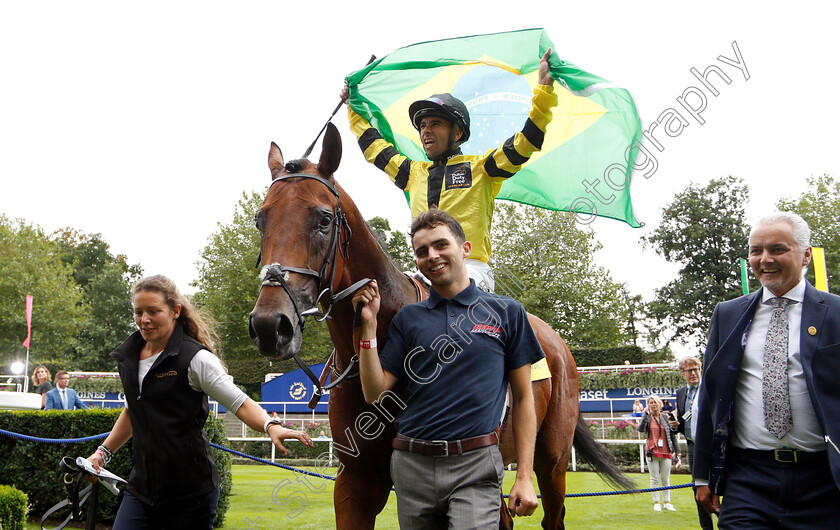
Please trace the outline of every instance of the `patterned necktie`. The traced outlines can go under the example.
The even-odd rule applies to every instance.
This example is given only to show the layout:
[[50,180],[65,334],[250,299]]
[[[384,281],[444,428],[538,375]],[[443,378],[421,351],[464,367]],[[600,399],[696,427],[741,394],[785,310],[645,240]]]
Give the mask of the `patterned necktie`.
[[764,403],[765,425],[769,432],[779,439],[783,438],[793,426],[788,383],[789,324],[785,309],[789,304],[798,303],[792,300],[777,297],[772,299],[773,309],[769,324],[764,347],[762,395]]

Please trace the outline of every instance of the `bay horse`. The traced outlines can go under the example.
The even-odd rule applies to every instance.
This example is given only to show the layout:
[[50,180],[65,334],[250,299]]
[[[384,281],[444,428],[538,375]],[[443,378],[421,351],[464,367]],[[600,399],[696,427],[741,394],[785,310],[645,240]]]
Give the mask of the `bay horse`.
[[[381,298],[377,334],[380,347],[384,346],[389,323],[400,307],[419,301],[417,284],[397,267],[384,251],[353,202],[333,176],[340,163],[342,148],[338,131],[330,122],[325,134],[318,165],[306,159],[285,162],[280,149],[272,142],[268,159],[272,181],[265,200],[255,217],[261,240],[262,287],[250,317],[249,332],[261,354],[277,361],[295,356],[300,348],[306,316],[328,313],[327,325],[335,350],[333,374],[358,371],[355,361],[351,296],[335,295],[339,291],[345,292],[361,279],[377,279]],[[389,472],[392,439],[396,434],[392,422],[401,407],[398,393],[371,406],[365,403],[359,378],[347,378],[330,390],[329,419],[340,463],[334,491],[336,527],[341,530],[371,529],[388,499],[392,484]],[[548,324],[531,314],[529,319],[545,353],[551,377],[533,383],[538,427],[535,450],[534,469],[542,496],[544,528],[563,528],[566,471],[573,445],[611,483],[625,487],[630,485],[579,417],[579,392],[576,365],[566,344]],[[502,430],[500,448],[506,466],[515,459],[512,428]],[[503,499],[501,528],[513,528]]]

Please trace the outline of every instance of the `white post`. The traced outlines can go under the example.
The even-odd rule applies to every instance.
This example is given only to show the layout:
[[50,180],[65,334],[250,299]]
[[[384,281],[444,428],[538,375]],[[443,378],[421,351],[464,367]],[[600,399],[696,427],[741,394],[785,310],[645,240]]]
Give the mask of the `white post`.
[[28,384],[29,380],[28,373],[29,348],[30,347],[27,347],[26,352],[26,356],[24,372],[23,371],[24,379],[24,386],[23,391],[24,393],[28,392]]
[[576,471],[576,450],[574,446],[572,446],[571,458],[572,468],[572,472]]
[[643,473],[645,472],[645,444],[644,443],[640,444],[639,443],[640,463],[640,472]]

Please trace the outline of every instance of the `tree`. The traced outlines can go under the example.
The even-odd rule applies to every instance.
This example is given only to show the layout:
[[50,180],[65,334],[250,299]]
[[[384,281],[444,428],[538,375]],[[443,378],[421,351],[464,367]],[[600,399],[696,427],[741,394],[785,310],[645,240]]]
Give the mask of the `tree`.
[[571,347],[612,347],[626,344],[629,338],[625,328],[627,312],[622,286],[613,281],[608,271],[595,263],[593,255],[600,247],[591,229],[578,229],[573,215],[509,203],[498,202],[496,206],[492,233],[493,265],[496,282],[496,292],[519,299],[528,311],[543,319],[557,331]]
[[705,343],[712,313],[716,303],[740,296],[741,290],[739,258],[745,257],[749,230],[744,218],[744,207],[749,197],[748,187],[741,179],[729,178],[714,179],[704,186],[693,184],[676,194],[673,201],[664,208],[661,224],[648,235],[641,238],[645,247],[651,247],[668,261],[682,265],[677,278],[656,291],[654,300],[648,305],[648,313],[662,328],[654,334],[663,348],[675,340],[700,346]]
[[63,262],[61,248],[45,234],[41,228],[18,220],[12,221],[0,213],[0,255],[2,259],[0,270],[0,351],[21,353],[24,349],[21,343],[27,337],[25,303],[27,293],[33,295],[32,336],[30,354],[32,358],[43,360],[66,360],[65,353],[75,344],[75,340],[90,316],[82,302],[84,293],[74,280],[72,267]]
[[[835,294],[840,294],[840,181],[833,176],[825,174],[821,176],[807,178],[808,190],[796,199],[782,199],[778,201],[777,205],[780,210],[798,213],[807,221],[812,231],[812,246],[824,248],[829,291]],[[806,276],[813,285],[814,279],[814,269],[810,267]]]
[[79,370],[96,371],[114,371],[115,361],[107,355],[135,330],[130,292],[131,285],[142,276],[142,268],[138,265],[129,265],[125,255],[113,255],[108,244],[103,240],[101,234],[84,234],[69,227],[57,232],[52,236],[62,251],[62,261],[72,268],[74,281],[81,287],[83,294],[82,302],[90,319],[80,332],[72,353],[74,357],[74,367]]
[[[220,341],[217,348],[225,360],[254,361],[263,359],[250,339],[248,328],[248,317],[256,302],[260,287],[255,261],[260,251],[259,234],[254,225],[254,214],[262,204],[263,194],[243,192],[234,212],[231,221],[225,224],[219,223],[217,231],[211,235],[198,263],[198,280],[192,285],[199,289],[194,298],[196,305],[209,312],[215,321]],[[301,357],[308,364],[324,362],[333,348],[325,325],[310,320],[305,328]],[[272,371],[289,371],[297,368],[295,360],[273,363]]]
[[412,249],[408,241],[406,233],[391,229],[389,221],[386,219],[378,216],[366,221],[375,234],[382,248],[394,261],[403,270],[409,270],[415,268]]

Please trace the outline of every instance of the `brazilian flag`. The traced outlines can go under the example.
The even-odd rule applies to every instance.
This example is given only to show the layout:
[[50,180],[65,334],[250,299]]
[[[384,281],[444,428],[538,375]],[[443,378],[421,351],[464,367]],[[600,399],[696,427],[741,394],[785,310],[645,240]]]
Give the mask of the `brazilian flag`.
[[533,88],[537,85],[539,64],[546,50],[551,46],[550,69],[559,99],[540,152],[534,154],[522,169],[504,183],[498,197],[552,210],[578,212],[581,219],[591,219],[593,215],[622,220],[634,227],[641,226],[633,214],[630,196],[630,184],[641,135],[641,125],[633,100],[628,91],[559,58],[549,37],[541,28],[420,43],[401,48],[349,75],[345,81],[351,89],[349,104],[353,110],[366,119],[405,156],[415,160],[426,159],[418,135],[408,116],[408,105],[436,93],[449,93],[466,103],[471,119],[471,137],[461,148],[465,154],[480,154],[497,147],[523,127],[530,108]]

